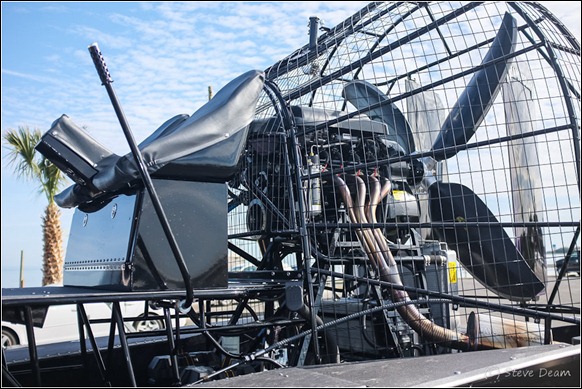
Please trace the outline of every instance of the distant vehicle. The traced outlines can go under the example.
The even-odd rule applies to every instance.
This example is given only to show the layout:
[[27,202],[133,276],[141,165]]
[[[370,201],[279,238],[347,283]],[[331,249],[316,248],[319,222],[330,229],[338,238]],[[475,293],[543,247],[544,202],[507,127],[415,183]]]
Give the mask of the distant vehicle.
[[[579,264],[580,256],[580,250],[576,251],[574,251],[571,256],[566,269],[566,272],[574,272],[580,275],[580,262]],[[556,271],[560,272],[564,264],[565,258],[560,259],[555,262],[556,267]]]
[[[251,264],[252,265],[241,265],[234,267],[229,271],[231,272],[245,272],[254,271],[258,270],[256,266]],[[293,262],[288,259],[290,258],[284,258],[286,259],[282,262],[283,270],[289,271],[292,270],[296,270],[296,267]]]
[[241,265],[243,266],[238,266],[234,267],[229,271],[233,272],[241,272],[256,271],[257,269],[258,268],[254,265]]
[[[49,307],[43,327],[34,329],[36,344],[44,344],[75,340],[79,339],[77,319],[77,305],[55,305]],[[2,348],[20,345],[28,345],[26,327],[21,324],[16,324],[2,320]],[[126,332],[137,332],[164,329],[163,310],[148,309],[148,319],[125,322]],[[89,320],[102,319],[110,319],[112,314],[112,303],[92,303],[84,305]],[[145,305],[143,301],[120,302],[121,311],[124,318],[137,318],[144,317]],[[107,323],[92,323],[91,326],[94,336],[108,336],[111,324]]]

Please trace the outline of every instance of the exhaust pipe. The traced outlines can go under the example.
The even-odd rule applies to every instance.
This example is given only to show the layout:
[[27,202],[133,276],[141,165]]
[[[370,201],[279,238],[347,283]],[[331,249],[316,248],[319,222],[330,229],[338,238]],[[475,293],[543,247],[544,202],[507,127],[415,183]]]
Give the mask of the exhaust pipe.
[[[425,317],[416,306],[411,304],[398,307],[397,311],[406,323],[423,338],[446,347],[465,351],[516,347],[525,343],[537,343],[536,337],[531,338],[529,331],[524,332],[519,323],[505,323],[502,336],[491,337],[483,336],[470,336],[438,325]],[[382,177],[382,184],[376,176],[368,176],[370,190],[368,202],[366,199],[367,194],[366,183],[359,175],[351,175],[346,178],[354,181],[356,186],[355,205],[348,187],[345,181],[337,175],[333,175],[333,181],[339,192],[345,205],[352,223],[377,223],[376,216],[377,205],[387,196],[391,189],[391,182],[387,179]],[[378,272],[380,280],[400,286],[403,286],[396,262],[380,229],[358,228],[356,234],[367,256]],[[402,290],[391,289],[390,294],[394,302],[405,302],[411,300],[407,292]],[[478,320],[478,316],[473,314],[473,318]],[[521,338],[519,342],[515,342],[515,338]]]

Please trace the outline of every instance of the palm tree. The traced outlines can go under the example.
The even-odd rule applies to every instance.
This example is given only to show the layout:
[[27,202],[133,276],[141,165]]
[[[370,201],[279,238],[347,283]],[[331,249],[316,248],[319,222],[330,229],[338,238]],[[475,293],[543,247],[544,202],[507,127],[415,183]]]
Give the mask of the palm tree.
[[36,152],[35,147],[41,138],[41,132],[37,129],[31,131],[28,127],[19,127],[17,131],[10,129],[2,136],[8,145],[9,153],[9,164],[13,166],[15,172],[19,178],[38,181],[40,192],[46,195],[48,203],[42,218],[43,240],[43,273],[42,286],[62,282],[63,266],[62,232],[60,219],[61,213],[53,199],[66,179],[63,173],[53,164],[43,156]]

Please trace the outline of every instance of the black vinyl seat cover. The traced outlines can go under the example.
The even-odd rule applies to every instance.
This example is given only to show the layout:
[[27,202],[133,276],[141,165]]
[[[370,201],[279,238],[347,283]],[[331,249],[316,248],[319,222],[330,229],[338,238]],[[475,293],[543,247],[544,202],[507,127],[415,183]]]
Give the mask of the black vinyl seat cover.
[[[210,182],[226,182],[234,175],[240,157],[244,148],[249,126],[255,114],[255,110],[264,82],[264,72],[256,70],[245,73],[228,83],[207,103],[190,116],[186,115],[177,115],[167,121],[142,142],[138,145],[149,173],[154,177]],[[95,168],[97,172],[91,179],[90,185],[75,184],[55,196],[55,202],[62,208],[73,208],[110,193],[112,194],[129,188],[140,180],[138,169],[131,153],[120,157],[110,153],[106,157],[97,162]]]

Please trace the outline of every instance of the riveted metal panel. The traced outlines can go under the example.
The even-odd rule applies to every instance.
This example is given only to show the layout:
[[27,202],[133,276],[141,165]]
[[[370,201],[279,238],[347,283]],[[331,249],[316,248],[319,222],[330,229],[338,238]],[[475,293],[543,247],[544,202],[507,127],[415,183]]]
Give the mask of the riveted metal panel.
[[[70,286],[91,286],[110,289],[131,291],[184,289],[184,281],[147,192],[143,189],[132,195],[120,195],[96,212],[86,213],[77,209],[74,215],[66,254],[64,272],[64,284]],[[157,179],[153,182],[189,272],[193,288],[204,288],[227,287],[227,236],[226,213],[226,186],[222,184]]]

